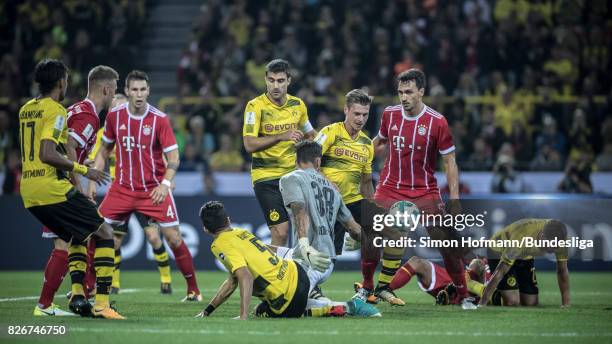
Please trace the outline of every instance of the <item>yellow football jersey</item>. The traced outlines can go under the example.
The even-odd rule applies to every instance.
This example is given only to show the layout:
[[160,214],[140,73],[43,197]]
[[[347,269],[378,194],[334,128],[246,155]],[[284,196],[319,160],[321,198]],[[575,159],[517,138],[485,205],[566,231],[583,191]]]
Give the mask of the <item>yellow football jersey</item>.
[[268,303],[273,311],[278,314],[282,313],[288,306],[294,296],[297,286],[298,277],[297,268],[294,261],[282,259],[269,250],[260,240],[248,231],[236,228],[230,231],[220,233],[211,246],[211,250],[217,259],[232,273],[243,267],[247,267],[253,276],[253,295]]
[[[299,98],[289,95],[284,105],[278,106],[271,101],[265,93],[248,102],[244,114],[243,136],[255,136],[255,137],[276,135],[291,130],[300,130],[306,134],[314,129],[308,119],[307,109],[303,101]],[[253,183],[262,181],[278,179],[287,173],[295,169],[295,149],[293,141],[282,141],[264,150],[252,154],[252,164],[251,173]]]
[[[500,231],[494,234],[490,239],[493,240],[518,240],[519,242],[525,237],[531,237],[537,240],[540,233],[549,219],[537,219],[531,218],[529,219],[523,219],[512,223]],[[516,259],[526,260],[531,259],[536,256],[542,255],[545,253],[542,248],[534,247],[524,247],[492,247],[491,250],[500,254],[500,260],[510,265],[512,265]],[[559,247],[555,253],[557,261],[566,261],[568,258],[568,252],[567,248]]]
[[27,102],[19,111],[21,155],[22,159],[22,174],[20,186],[20,191],[25,207],[54,204],[66,201],[66,193],[74,186],[70,183],[68,172],[60,171],[50,165],[43,163],[40,159],[40,146],[42,140],[50,140],[56,143],[59,150],[65,153],[64,145],[67,141],[68,136],[67,123],[67,111],[61,104],[48,97],[40,99],[35,98]]
[[[90,153],[88,159],[93,161],[102,144],[102,138],[104,131],[104,127],[100,128],[97,134],[95,146],[94,147]],[[111,177],[113,181],[115,177],[115,163],[116,165],[115,149],[113,149],[110,154],[108,163],[109,169],[109,173]]]
[[348,204],[364,199],[360,191],[361,174],[372,174],[372,163],[374,156],[374,151],[372,140],[364,133],[361,130],[354,141],[348,133],[343,122],[336,122],[325,127],[320,131],[315,139],[322,147],[323,156],[321,167],[321,172],[328,178],[337,185],[341,193],[345,203]]

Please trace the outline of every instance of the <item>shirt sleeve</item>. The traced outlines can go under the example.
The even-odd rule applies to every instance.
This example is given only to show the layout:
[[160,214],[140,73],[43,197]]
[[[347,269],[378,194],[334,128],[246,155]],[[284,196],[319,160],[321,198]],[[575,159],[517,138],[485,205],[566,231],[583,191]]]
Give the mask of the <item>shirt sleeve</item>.
[[331,128],[331,126],[326,126],[318,133],[314,140],[316,142],[320,144],[322,148],[322,154],[325,154],[329,149],[334,142],[335,140],[335,133]]
[[67,128],[67,115],[66,110],[62,108],[52,110],[56,112],[47,117],[43,122],[43,126],[41,134],[41,139],[44,140],[45,139],[50,140],[57,144],[59,144],[62,134]]
[[303,133],[308,133],[314,130],[313,126],[312,125],[309,120],[307,108],[304,102],[302,101],[301,100],[301,105],[302,113],[300,119],[299,126],[301,129]]
[[279,184],[279,188],[281,192],[284,204],[288,206],[292,203],[305,203],[305,198],[302,190],[300,186],[300,182],[297,176],[293,173],[281,177]]
[[178,145],[171,125],[168,117],[164,117],[161,122],[159,129],[159,140],[162,147],[164,153],[166,153],[178,149]]
[[106,117],[104,129],[102,136],[102,140],[107,143],[114,143],[116,139],[115,126],[114,122],[115,122],[116,117],[115,113],[109,113]]
[[252,136],[257,137],[259,132],[261,121],[261,111],[259,107],[253,99],[247,105],[245,109],[244,116],[243,132],[243,136]]
[[88,114],[84,113],[74,113],[73,110],[68,114],[68,125],[69,135],[75,139],[79,144],[80,148],[84,148],[86,144],[91,138],[97,130],[96,125],[92,119]]
[[341,224],[347,223],[350,219],[354,218],[353,217],[351,213],[344,203],[341,198],[341,195],[338,195],[340,200],[340,206],[338,210],[337,218],[338,222],[343,223]]
[[216,242],[211,248],[211,250],[215,256],[227,269],[229,272],[233,273],[239,268],[247,266],[246,260],[242,254],[234,246],[230,244],[219,245]]
[[500,260],[505,263],[511,266],[514,264],[515,260],[519,258],[519,253],[516,249],[510,248],[506,248],[501,255]]
[[381,123],[379,131],[378,136],[383,139],[387,139],[388,137],[389,115],[385,112],[384,111],[381,117]]
[[364,174],[371,174],[372,172],[372,167],[374,156],[374,151],[373,144],[370,142],[371,143],[367,146],[368,156],[366,163],[363,167],[362,172]]
[[441,123],[438,129],[438,145],[439,153],[443,155],[453,152],[455,150],[455,146],[453,142],[452,135],[449,128],[447,120],[444,118],[442,118]]
[[567,261],[569,256],[569,254],[568,247],[560,247],[556,250],[555,254],[557,262],[558,261]]

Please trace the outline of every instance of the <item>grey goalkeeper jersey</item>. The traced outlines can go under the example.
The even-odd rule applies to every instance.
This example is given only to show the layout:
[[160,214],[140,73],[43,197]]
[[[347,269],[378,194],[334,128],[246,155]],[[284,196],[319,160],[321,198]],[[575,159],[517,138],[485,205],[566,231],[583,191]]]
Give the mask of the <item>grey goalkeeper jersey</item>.
[[[344,224],[351,219],[352,215],[344,203],[340,194],[334,187],[331,182],[314,169],[299,170],[299,169],[282,176],[279,187],[286,207],[290,216],[294,233],[297,239],[297,234],[292,212],[290,208],[290,203],[297,202],[305,204],[310,221],[310,227],[308,231],[308,238],[311,246],[320,252],[328,254],[332,258],[336,258],[334,243],[334,225],[337,220]],[[303,259],[299,250],[295,250],[292,256],[296,259]]]

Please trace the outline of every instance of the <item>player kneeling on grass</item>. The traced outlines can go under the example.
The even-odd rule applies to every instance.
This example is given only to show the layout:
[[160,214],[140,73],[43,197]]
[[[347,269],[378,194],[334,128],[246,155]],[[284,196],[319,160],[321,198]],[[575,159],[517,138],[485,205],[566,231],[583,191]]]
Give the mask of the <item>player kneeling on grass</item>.
[[240,315],[234,319],[247,320],[252,294],[263,300],[255,309],[255,316],[279,318],[295,318],[305,316],[342,316],[346,314],[358,316],[375,316],[381,314],[373,307],[360,300],[354,300],[344,303],[329,303],[321,307],[309,307],[308,296],[310,289],[310,277],[305,269],[299,264],[291,260],[278,257],[254,235],[245,230],[232,228],[222,203],[213,201],[205,204],[201,209],[199,214],[205,232],[213,236],[214,240],[211,246],[211,251],[228,270],[230,275],[223,283],[209,304],[197,317],[207,317],[231,296],[237,287],[240,286]]
[[[539,292],[535,272],[534,257],[550,253],[555,253],[557,262],[557,278],[561,296],[561,308],[570,306],[569,275],[567,264],[568,254],[567,247],[535,247],[529,247],[525,246],[518,247],[509,247],[493,249],[489,261],[491,267],[494,271],[491,279],[487,284],[478,307],[484,307],[492,297],[496,288],[500,293],[505,306],[536,306],[539,302],[538,296]],[[540,241],[567,240],[567,230],[565,224],[557,220],[549,219],[524,219],[515,222],[493,235],[492,240],[517,240],[522,243],[523,238]]]

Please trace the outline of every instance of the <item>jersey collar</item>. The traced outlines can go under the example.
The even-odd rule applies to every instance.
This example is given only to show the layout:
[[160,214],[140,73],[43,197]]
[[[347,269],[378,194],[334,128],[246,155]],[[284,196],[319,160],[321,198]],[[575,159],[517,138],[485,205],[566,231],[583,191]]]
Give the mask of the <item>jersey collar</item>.
[[411,121],[415,121],[419,119],[426,111],[427,107],[427,105],[423,103],[423,107],[421,111],[418,115],[413,117],[406,114],[404,109],[402,105],[401,107],[401,112],[404,119]]
[[150,105],[151,104],[147,103],[145,111],[143,115],[137,116],[132,114],[129,109],[129,105],[126,106],[126,110],[129,116],[134,119],[140,120],[144,118],[148,113],[150,109]]
[[98,113],[95,105],[93,101],[88,98],[85,98],[84,101],[89,103],[91,105],[96,116],[98,116]]

